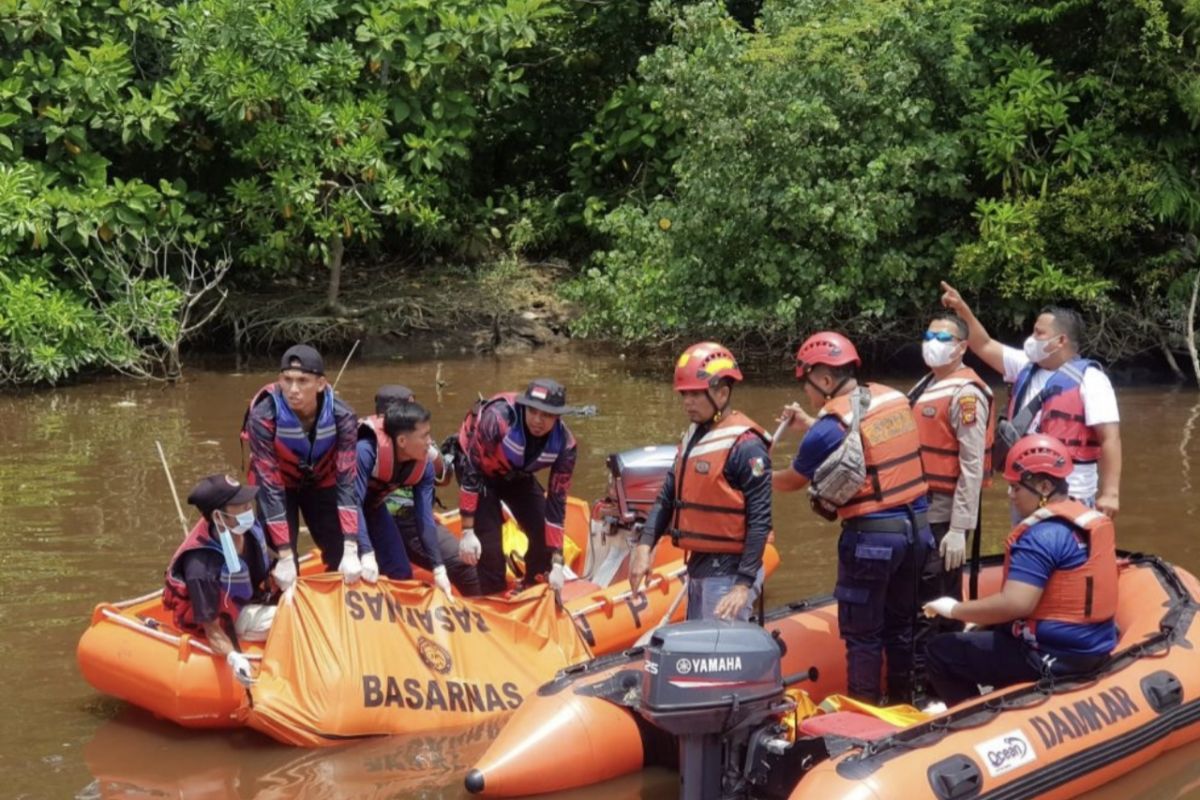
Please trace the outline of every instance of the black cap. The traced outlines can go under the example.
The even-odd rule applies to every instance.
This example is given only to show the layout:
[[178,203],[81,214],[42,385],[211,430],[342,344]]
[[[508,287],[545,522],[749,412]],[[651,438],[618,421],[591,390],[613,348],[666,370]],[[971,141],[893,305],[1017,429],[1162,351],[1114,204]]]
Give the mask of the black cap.
[[517,398],[518,403],[550,414],[559,415],[575,412],[574,408],[566,405],[566,388],[552,379],[544,378],[532,380],[522,395]]
[[291,347],[284,353],[280,363],[280,371],[295,369],[316,375],[325,375],[322,357],[316,349],[308,345],[299,344]]
[[208,516],[215,510],[220,509],[232,503],[247,503],[257,495],[258,486],[242,484],[228,475],[216,474],[201,479],[192,489],[187,498],[187,502],[197,508],[203,515]]
[[390,405],[399,404],[415,402],[415,396],[411,389],[402,385],[393,384],[381,386],[375,394],[375,413],[384,414]]

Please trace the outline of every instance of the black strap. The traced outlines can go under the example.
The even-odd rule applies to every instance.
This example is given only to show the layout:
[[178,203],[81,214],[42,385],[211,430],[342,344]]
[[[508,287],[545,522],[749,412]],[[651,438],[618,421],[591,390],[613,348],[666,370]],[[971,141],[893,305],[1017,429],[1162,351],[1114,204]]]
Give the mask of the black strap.
[[675,508],[681,510],[690,509],[707,512],[718,513],[724,513],[738,515],[743,515],[746,511],[745,507],[728,507],[697,503],[682,501],[676,501]]
[[928,386],[935,380],[935,375],[931,372],[924,377],[907,393],[907,397],[910,408],[915,406],[920,397]]
[[1038,414],[1045,403],[1062,392],[1062,386],[1048,385],[1028,404],[1022,409],[1021,401],[1029,384],[1032,383],[1032,372],[1015,406],[1016,412],[1011,422],[1019,437],[1023,436],[1028,432],[1034,418]]
[[971,546],[971,554],[969,584],[969,599],[973,600],[978,598],[978,586],[981,562],[982,514],[983,491],[981,486],[977,511],[976,524]]

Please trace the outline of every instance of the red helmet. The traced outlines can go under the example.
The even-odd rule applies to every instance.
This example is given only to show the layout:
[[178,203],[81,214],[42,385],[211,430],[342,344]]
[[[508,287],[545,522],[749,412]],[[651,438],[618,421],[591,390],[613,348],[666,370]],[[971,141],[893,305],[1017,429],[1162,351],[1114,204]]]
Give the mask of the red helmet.
[[836,367],[851,364],[861,367],[861,360],[853,343],[846,337],[838,333],[827,331],[822,331],[811,336],[802,343],[796,354],[796,379],[803,379],[812,368],[818,365]]
[[731,351],[719,344],[712,342],[702,342],[693,345],[683,352],[677,362],[674,374],[674,388],[676,392],[705,390],[715,387],[721,379],[729,379],[735,382],[743,381],[743,376]]
[[1031,434],[1023,437],[1014,443],[1007,456],[1004,472],[1005,479],[1014,482],[1020,481],[1027,475],[1046,475],[1060,479],[1066,479],[1073,470],[1073,461],[1065,445],[1057,439],[1043,434]]

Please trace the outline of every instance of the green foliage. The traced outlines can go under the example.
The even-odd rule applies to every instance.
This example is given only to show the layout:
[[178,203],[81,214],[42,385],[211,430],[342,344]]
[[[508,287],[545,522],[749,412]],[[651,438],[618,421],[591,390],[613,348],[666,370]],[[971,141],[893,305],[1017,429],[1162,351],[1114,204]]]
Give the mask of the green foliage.
[[509,59],[537,41],[537,24],[557,11],[549,0],[361,2],[347,5],[327,0],[301,0],[283,5],[272,0],[194,0],[179,7],[178,67],[190,104],[201,110],[227,140],[244,170],[229,186],[231,211],[245,229],[248,241],[241,254],[250,262],[273,270],[293,268],[306,260],[332,262],[344,239],[372,243],[382,237],[385,223],[435,236],[447,232],[447,209],[460,199],[456,192],[484,111],[526,93],[520,71]]
[[664,125],[683,133],[671,166],[671,189],[643,203],[636,192],[597,225],[612,243],[574,290],[589,310],[580,329],[634,338],[684,333],[780,335],[853,317],[857,328],[880,330],[913,313],[914,298],[928,290],[917,281],[949,258],[954,246],[953,212],[966,198],[965,152],[954,123],[965,104],[976,70],[969,57],[977,8],[971,3],[928,0],[917,2],[811,0],[764,6],[761,32],[747,33],[716,3],[702,3],[682,9],[674,26],[675,42],[644,61],[638,73],[647,95],[660,102]]

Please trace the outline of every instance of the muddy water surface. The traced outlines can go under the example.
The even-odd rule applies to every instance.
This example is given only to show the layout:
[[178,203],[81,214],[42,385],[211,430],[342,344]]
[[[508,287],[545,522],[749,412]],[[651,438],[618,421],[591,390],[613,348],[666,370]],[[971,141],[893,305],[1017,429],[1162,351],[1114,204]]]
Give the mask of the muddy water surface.
[[[0,398],[0,655],[3,667],[3,712],[0,716],[0,796],[24,798],[256,798],[461,797],[461,776],[494,735],[494,724],[442,736],[392,737],[333,750],[303,751],[282,747],[252,732],[198,733],[178,729],[95,693],[79,676],[73,648],[96,602],[131,597],[155,588],[181,533],[154,443],[161,440],[182,494],[198,475],[241,469],[237,433],[248,397],[271,376],[271,369],[241,373],[216,367],[190,370],[185,384],[167,388],[117,381]],[[440,394],[435,385],[438,364],[406,361],[351,364],[338,390],[360,413],[368,411],[377,384],[403,381],[434,411],[435,431],[442,436],[452,430],[477,394],[517,388],[533,377],[548,374],[568,385],[572,402],[597,404],[597,417],[571,420],[582,450],[573,492],[591,500],[605,487],[604,457],[617,449],[676,440],[684,423],[667,381],[670,364],[656,371],[617,356],[571,351],[505,359],[443,361]],[[1194,571],[1200,568],[1200,394],[1171,388],[1121,389],[1125,459],[1119,538],[1122,547],[1156,552]],[[768,605],[828,591],[833,582],[835,528],[815,519],[796,497],[783,497],[776,504],[776,531],[783,564],[768,585]],[[1099,797],[1200,797],[1200,746],[1161,759],[1106,789]],[[766,424],[797,391],[784,372],[752,376],[755,386],[737,391],[737,406]],[[674,775],[652,771],[570,797],[660,797],[674,795]],[[985,549],[998,549],[1008,524],[1003,489],[995,486],[985,502]],[[892,383],[905,387],[917,376],[898,376]]]

